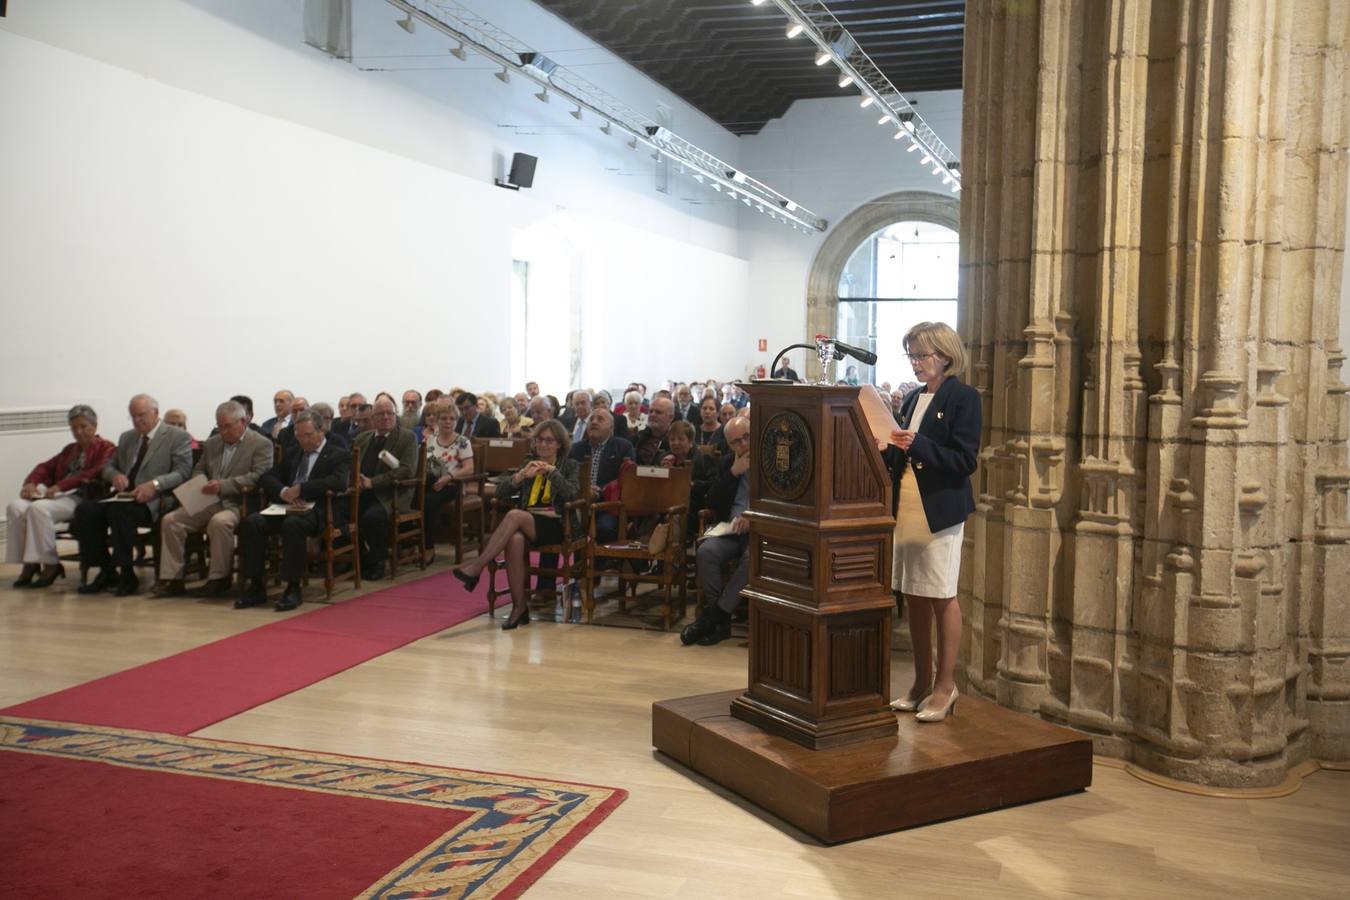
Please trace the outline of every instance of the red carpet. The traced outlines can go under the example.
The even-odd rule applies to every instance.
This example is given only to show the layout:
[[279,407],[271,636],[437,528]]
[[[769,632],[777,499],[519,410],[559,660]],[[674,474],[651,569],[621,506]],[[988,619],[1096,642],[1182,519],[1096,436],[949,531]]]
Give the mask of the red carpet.
[[[469,595],[448,572],[388,588],[268,624],[235,636],[4,709],[0,714],[180,734],[190,733],[280,697],[397,648],[460,623],[487,611],[483,594]],[[235,613],[263,617],[274,613],[251,610]]]
[[98,727],[4,719],[0,723],[0,868],[4,896],[107,898],[144,897],[516,897],[609,815],[626,797],[617,789]]

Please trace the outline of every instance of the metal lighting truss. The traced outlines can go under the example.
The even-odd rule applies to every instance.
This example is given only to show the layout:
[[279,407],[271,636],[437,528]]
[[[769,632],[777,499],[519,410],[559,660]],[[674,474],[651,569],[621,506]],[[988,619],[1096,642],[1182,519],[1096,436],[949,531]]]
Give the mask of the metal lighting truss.
[[460,43],[454,52],[457,57],[467,48],[503,67],[498,77],[505,82],[512,72],[542,87],[538,97],[546,101],[550,93],[577,107],[571,114],[579,120],[583,109],[604,120],[601,130],[608,135],[616,129],[625,133],[633,150],[640,144],[678,164],[699,182],[781,222],[806,231],[826,231],[827,221],[761,182],[679,136],[618,100],[587,80],[554,63],[472,11],[451,0],[386,0],[390,5]]
[[[846,86],[850,77],[862,94],[864,106],[873,106],[880,113],[879,124],[892,123],[900,131],[896,139],[908,138],[935,166],[934,174],[951,184],[954,192],[960,191],[959,158],[924,121],[908,100],[892,83],[821,0],[770,0],[787,16],[789,31],[808,37],[819,50],[817,65],[833,61],[842,73],[841,86]],[[765,0],[751,0],[757,6]]]

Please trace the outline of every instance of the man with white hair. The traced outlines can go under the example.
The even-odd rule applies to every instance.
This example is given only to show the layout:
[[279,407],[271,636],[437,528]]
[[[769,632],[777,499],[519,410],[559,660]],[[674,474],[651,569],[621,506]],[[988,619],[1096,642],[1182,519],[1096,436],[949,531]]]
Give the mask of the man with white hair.
[[[158,402],[147,394],[137,394],[128,405],[133,427],[120,436],[113,460],[103,469],[102,478],[115,492],[114,500],[104,501],[86,499],[76,508],[73,530],[79,542],[81,570],[99,569],[93,580],[77,589],[80,594],[95,594],[112,588],[119,597],[134,594],[140,586],[132,565],[138,527],[153,525],[163,509],[171,509],[175,502],[171,491],[189,477],[192,467],[191,440],[186,432],[161,421]],[[109,533],[113,550],[109,555]]]
[[669,430],[675,419],[675,404],[669,397],[659,396],[651,402],[647,420],[647,426],[640,431],[634,443],[638,465],[658,465],[660,460],[670,449],[668,440]]
[[205,531],[209,547],[209,569],[204,594],[213,597],[222,595],[230,589],[235,533],[240,521],[240,500],[244,489],[252,488],[273,463],[273,444],[262,435],[249,429],[244,407],[232,400],[220,404],[215,411],[217,430],[206,442],[200,458],[193,471],[193,476],[202,475],[207,479],[200,492],[214,499],[213,503],[193,514],[181,506],[165,515],[161,523],[160,571],[162,580],[152,591],[153,596],[176,596],[184,593],[184,552],[188,534]]
[[576,390],[572,395],[570,407],[559,416],[560,422],[569,430],[573,446],[585,440],[587,432],[587,423],[592,410],[592,396],[590,392],[585,390]]

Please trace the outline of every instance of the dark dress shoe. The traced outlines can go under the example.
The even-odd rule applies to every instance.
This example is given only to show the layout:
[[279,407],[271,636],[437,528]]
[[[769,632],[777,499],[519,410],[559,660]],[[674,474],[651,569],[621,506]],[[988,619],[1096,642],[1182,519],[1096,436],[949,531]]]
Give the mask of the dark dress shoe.
[[218,597],[224,595],[229,591],[231,584],[231,579],[227,577],[225,578],[208,580],[203,587],[201,592],[203,596],[210,597]]
[[477,575],[473,576],[469,576],[457,567],[451,569],[451,574],[463,584],[467,591],[472,592],[475,590],[481,577],[481,572]]
[[711,627],[703,636],[698,639],[697,643],[702,646],[711,646],[716,644],[731,637],[731,620],[728,618],[713,623]]
[[510,618],[502,624],[502,630],[513,630],[522,625],[528,625],[531,620],[527,606],[518,617]]
[[116,579],[112,569],[102,568],[92,580],[78,588],[76,593],[88,595],[100,593],[113,587]]
[[289,611],[297,608],[303,603],[300,589],[297,587],[293,588],[287,588],[283,595],[276,603],[274,607],[276,611]]
[[44,588],[48,587],[58,578],[66,578],[66,573],[63,564],[44,565],[41,575],[31,584],[35,588]]
[[362,579],[374,581],[383,580],[386,575],[386,565],[382,562],[367,567],[363,564],[362,571]]
[[245,588],[244,592],[234,601],[233,609],[243,609],[263,605],[268,602],[265,592],[260,584],[256,581]]
[[12,587],[17,588],[24,588],[31,585],[35,576],[39,573],[39,564],[24,564],[21,570],[19,577],[13,582]]
[[140,586],[138,577],[133,572],[129,571],[123,573],[118,579],[114,591],[114,595],[120,597],[132,595],[138,592]]
[[185,593],[185,585],[183,580],[179,579],[171,579],[171,580],[159,582],[150,590],[150,596],[158,598],[180,596]]
[[681,643],[686,646],[697,643],[709,632],[711,625],[709,618],[705,615],[698,618],[683,629],[680,634]]

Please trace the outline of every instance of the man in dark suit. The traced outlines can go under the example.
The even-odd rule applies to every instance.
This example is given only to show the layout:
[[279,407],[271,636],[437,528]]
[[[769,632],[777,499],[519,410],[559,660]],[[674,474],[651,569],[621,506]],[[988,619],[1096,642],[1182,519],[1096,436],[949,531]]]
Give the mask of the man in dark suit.
[[494,417],[482,415],[478,407],[478,398],[472,392],[465,392],[460,394],[456,400],[456,406],[460,415],[456,428],[457,432],[472,438],[495,438],[501,436],[500,424]]
[[339,418],[334,421],[330,430],[331,434],[339,435],[347,440],[348,445],[360,429],[357,418],[359,410],[367,405],[364,395],[358,392],[354,392],[349,395],[347,404],[348,410],[347,415]]
[[[735,454],[722,459],[720,477],[707,489],[707,508],[712,509],[724,534],[703,538],[696,552],[697,577],[706,599],[703,613],[681,632],[681,644],[713,645],[731,636],[731,615],[740,603],[740,593],[748,581],[748,524],[743,515],[749,504],[750,441],[748,419],[738,417],[726,425],[727,440]],[[734,561],[737,565],[730,580],[723,582],[723,566]]]
[[571,405],[559,415],[559,420],[568,431],[574,446],[585,440],[587,432],[587,422],[592,410],[593,399],[591,394],[584,390],[576,390],[571,397]]
[[[141,393],[130,400],[129,409],[133,427],[121,435],[115,455],[101,475],[116,493],[130,493],[129,500],[104,502],[90,499],[82,501],[74,513],[73,531],[79,542],[81,566],[85,569],[98,567],[99,571],[93,580],[77,589],[80,594],[95,594],[113,587],[118,597],[133,594],[138,588],[138,579],[134,571],[132,553],[139,527],[152,525],[162,512],[173,508],[174,502],[171,491],[189,478],[193,465],[191,439],[186,431],[161,422],[157,400]],[[110,531],[112,548],[111,560],[108,551]],[[114,566],[121,575],[114,578]]]
[[676,385],[674,395],[676,418],[686,420],[697,427],[700,423],[699,405],[694,401],[691,389],[687,384],[681,383]]
[[[414,491],[407,486],[395,488],[395,481],[412,479],[416,474],[418,454],[417,442],[412,430],[400,427],[394,402],[390,398],[382,397],[374,405],[371,430],[358,435],[353,445],[360,452],[361,482],[359,535],[362,543],[362,576],[376,581],[384,578],[389,545],[389,531],[394,512],[405,513],[411,509]],[[387,451],[397,463],[392,466],[379,457]]]
[[[605,486],[617,479],[624,461],[635,459],[633,445],[625,439],[613,436],[613,417],[607,410],[595,409],[587,420],[585,440],[575,443],[569,455],[579,462],[589,457],[591,461],[589,490],[593,499],[598,499]],[[596,518],[596,540],[602,543],[611,542],[617,538],[618,517],[611,513],[597,513]]]
[[280,390],[274,396],[274,406],[275,416],[263,422],[261,427],[266,436],[274,440],[277,438],[282,429],[291,423],[294,413],[303,410],[293,410],[294,394],[288,390]]
[[[326,524],[326,496],[329,491],[339,495],[349,489],[351,460],[350,453],[325,439],[318,414],[306,410],[295,417],[295,443],[286,449],[282,459],[260,478],[259,485],[269,502],[284,504],[309,503],[313,508],[279,515],[264,515],[260,512],[251,513],[242,523],[240,530],[244,590],[233,606],[238,609],[264,604],[267,600],[262,580],[267,534],[280,533],[282,545],[281,575],[286,587],[275,607],[278,611],[295,610],[302,602],[300,584],[306,559],[306,540],[319,534]],[[334,504],[334,519],[341,519],[345,504]],[[345,525],[345,521],[334,521],[335,526]]]
[[669,430],[675,419],[675,403],[668,397],[659,396],[652,401],[648,417],[648,426],[640,431],[634,443],[638,463],[642,465],[658,465],[660,460],[670,449],[668,439]]
[[800,377],[796,371],[791,368],[788,357],[784,354],[778,361],[770,377],[776,379],[784,379],[796,382],[800,382]]

